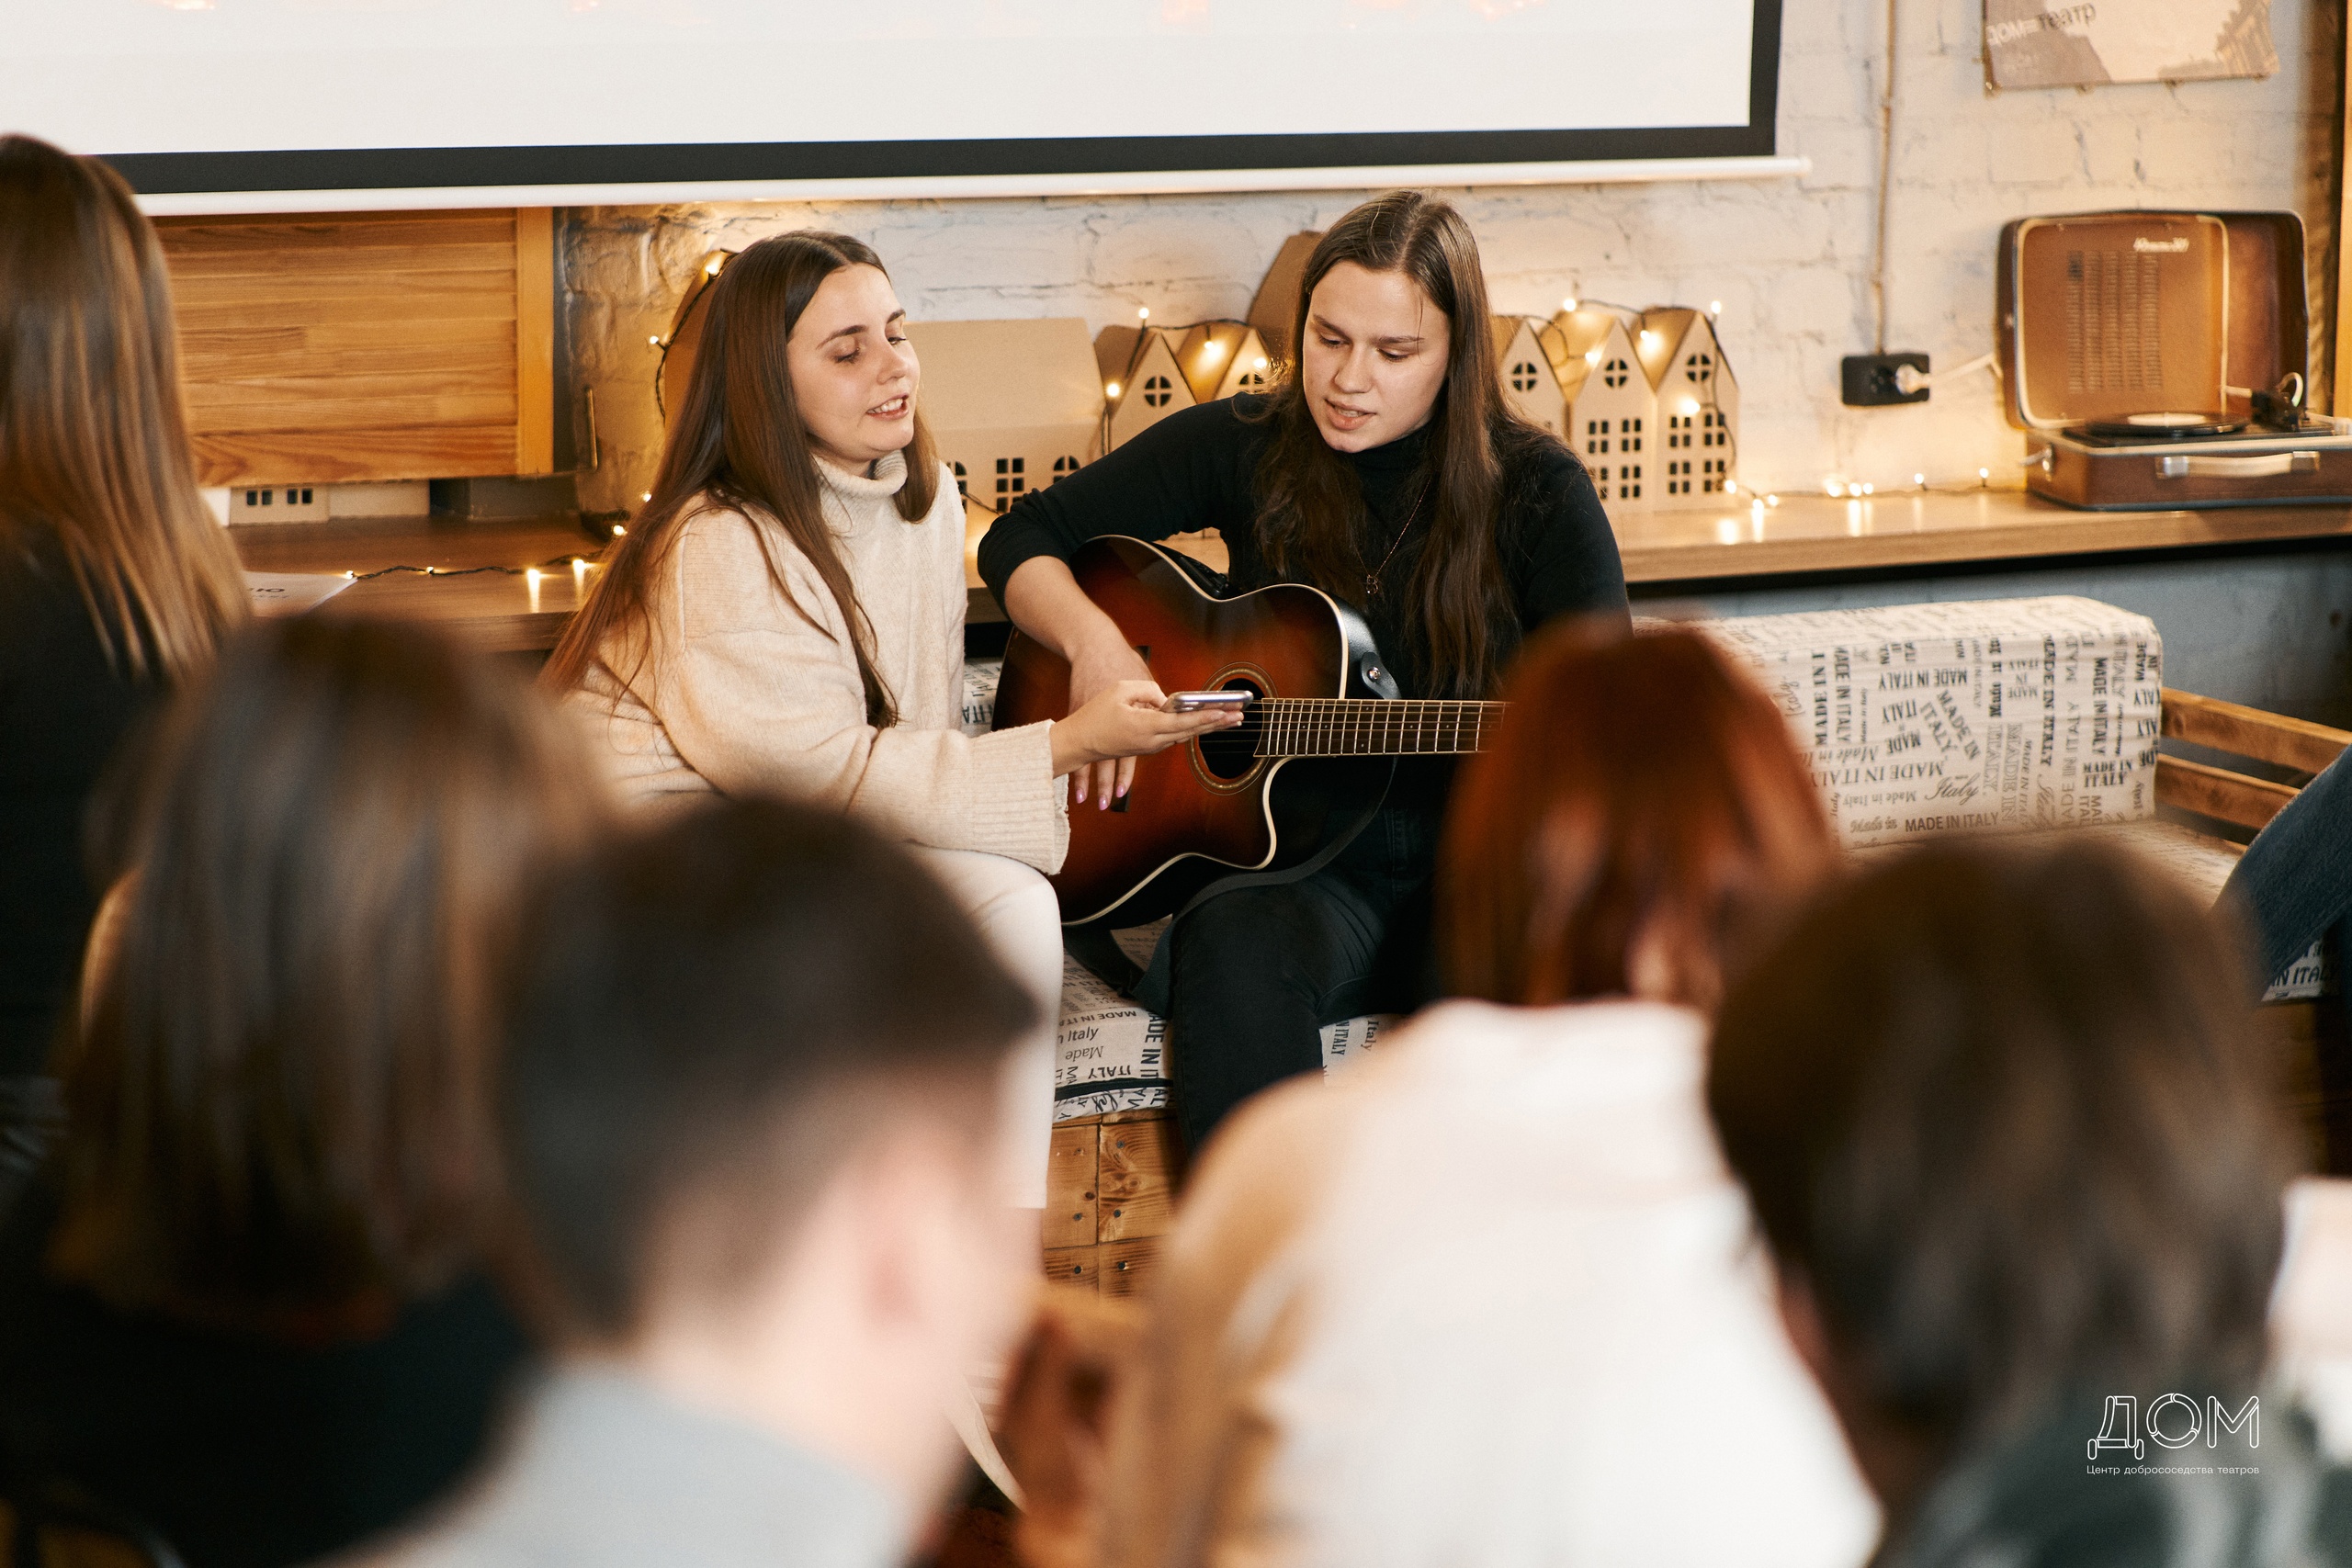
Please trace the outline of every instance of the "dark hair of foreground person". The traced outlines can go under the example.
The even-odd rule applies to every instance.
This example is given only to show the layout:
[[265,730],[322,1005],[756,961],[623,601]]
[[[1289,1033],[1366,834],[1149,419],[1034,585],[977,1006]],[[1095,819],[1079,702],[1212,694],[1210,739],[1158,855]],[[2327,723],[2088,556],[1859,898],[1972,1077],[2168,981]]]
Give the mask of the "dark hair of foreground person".
[[[623,1339],[639,1327],[666,1284],[718,1290],[770,1261],[741,1238],[786,1223],[892,1107],[943,1107],[978,1140],[993,1132],[970,1108],[994,1114],[1004,1053],[1033,1021],[1035,1005],[988,951],[979,933],[912,859],[854,822],[815,809],[752,799],[695,810],[650,832],[605,846],[551,888],[534,924],[532,947],[521,964],[499,1109],[537,1307],[560,1340]],[[718,1229],[685,1216],[734,1212],[748,1204],[761,1218]]]
[[[2057,837],[1920,848],[1826,891],[1732,985],[1718,1017],[1707,1089],[1713,1122],[1778,1265],[1783,1314],[1889,1516],[1883,1562],[2188,1563],[2198,1540],[2238,1541],[2232,1563],[2342,1562],[2352,1551],[2352,1480],[2319,1461],[2309,1424],[2280,1390],[2262,1386],[2267,1303],[2279,1260],[2290,1147],[2231,932],[2155,865],[2109,843]],[[2188,1453],[2152,1439],[2192,1423],[2214,1428]],[[2256,1429],[2222,1425],[2258,1409]]]
[[322,1557],[406,1517],[473,1463],[526,1340],[481,1269],[498,1199],[486,1098],[498,988],[512,960],[515,908],[533,880],[603,823],[602,797],[560,721],[519,677],[412,627],[309,616],[266,623],[229,643],[212,671],[172,707],[128,810],[130,871],[110,896],[93,939],[81,1027],[58,1063],[69,1117],[62,1143],[0,1231],[0,1440],[17,1477],[62,1480],[148,1523],[197,1568],[272,1568]]

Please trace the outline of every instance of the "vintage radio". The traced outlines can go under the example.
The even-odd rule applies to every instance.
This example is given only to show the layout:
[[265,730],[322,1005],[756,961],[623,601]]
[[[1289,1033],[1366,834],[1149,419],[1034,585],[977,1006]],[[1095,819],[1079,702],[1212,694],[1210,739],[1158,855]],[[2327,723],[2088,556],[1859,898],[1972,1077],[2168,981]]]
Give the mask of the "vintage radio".
[[2072,506],[2104,510],[2148,510],[2352,501],[2352,423],[2311,415],[2305,408],[2308,326],[2302,225],[2296,214],[2130,211],[2019,220],[2006,225],[1999,241],[1996,336],[2007,415],[2036,448],[2026,473],[2030,491]]

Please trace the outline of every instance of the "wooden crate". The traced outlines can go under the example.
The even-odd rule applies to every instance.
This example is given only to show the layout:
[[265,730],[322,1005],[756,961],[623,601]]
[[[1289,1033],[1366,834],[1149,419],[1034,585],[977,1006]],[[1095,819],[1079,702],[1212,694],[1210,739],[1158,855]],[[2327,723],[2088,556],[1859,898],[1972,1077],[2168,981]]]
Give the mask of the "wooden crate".
[[1176,1166],[1176,1132],[1165,1111],[1147,1111],[1079,1119],[1059,1123],[1054,1132],[1043,1233],[1045,1272],[1049,1280],[1119,1297],[1135,1293],[1148,1275],[1161,1238],[1172,1224],[1172,1178]]
[[553,225],[548,209],[448,212],[331,214],[312,217],[161,219],[156,225],[173,280],[188,418],[200,479],[207,484],[359,481],[538,474],[553,472]]

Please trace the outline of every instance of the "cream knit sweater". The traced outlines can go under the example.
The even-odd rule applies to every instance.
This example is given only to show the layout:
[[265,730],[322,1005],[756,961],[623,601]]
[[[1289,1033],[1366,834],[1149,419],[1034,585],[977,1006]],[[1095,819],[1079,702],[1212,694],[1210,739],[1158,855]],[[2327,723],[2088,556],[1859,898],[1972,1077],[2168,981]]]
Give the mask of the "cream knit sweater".
[[[569,702],[588,724],[611,778],[625,798],[644,804],[706,792],[779,794],[831,804],[908,842],[1005,855],[1049,873],[1060,867],[1069,839],[1065,785],[1053,776],[1048,723],[970,738],[961,732],[965,594],[963,503],[944,468],[936,503],[919,524],[899,518],[894,501],[907,476],[903,458],[893,453],[866,479],[819,463],[825,511],[870,624],[874,663],[895,700],[899,722],[880,731],[870,725],[845,618],[815,570],[774,521],[714,505],[688,515],[649,598],[651,646],[607,648]],[[770,579],[770,553],[789,588],[789,602]]]
[[1324,1083],[1310,1076],[1257,1096],[1223,1125],[1196,1168],[1153,1275],[1151,1310],[1115,1409],[1101,1562],[1111,1568],[1396,1568],[1637,1564],[1645,1568],[1851,1568],[1867,1558],[1879,1521],[1830,1410],[1781,1331],[1746,1199],[1724,1165],[1703,1107],[1706,1021],[1678,1009],[1631,1000],[1525,1009],[1455,1001],[1428,1010]]

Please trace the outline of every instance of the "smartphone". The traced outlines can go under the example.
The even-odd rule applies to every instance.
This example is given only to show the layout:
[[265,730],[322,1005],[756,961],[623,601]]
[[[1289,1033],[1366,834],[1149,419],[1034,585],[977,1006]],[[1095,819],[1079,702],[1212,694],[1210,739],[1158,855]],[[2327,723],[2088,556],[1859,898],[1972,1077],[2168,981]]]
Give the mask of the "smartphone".
[[1238,712],[1255,698],[1255,694],[1245,690],[1187,691],[1175,693],[1168,700],[1166,710],[1172,713],[1190,713],[1220,709]]

